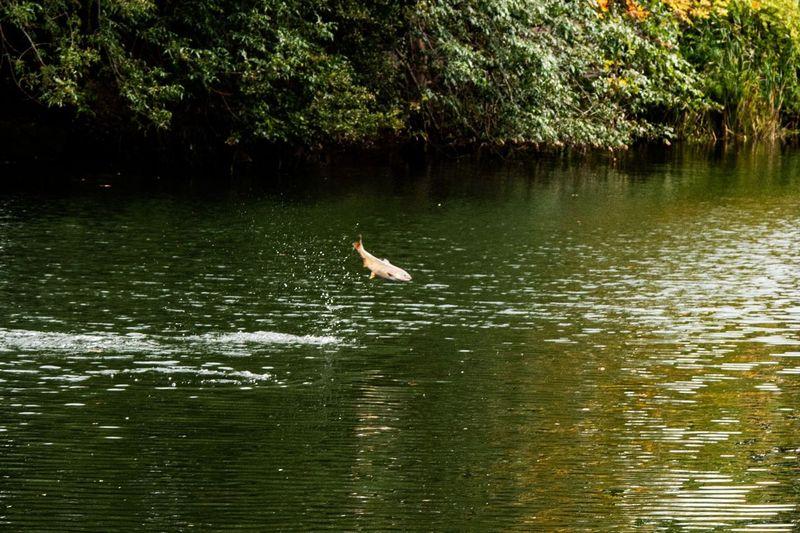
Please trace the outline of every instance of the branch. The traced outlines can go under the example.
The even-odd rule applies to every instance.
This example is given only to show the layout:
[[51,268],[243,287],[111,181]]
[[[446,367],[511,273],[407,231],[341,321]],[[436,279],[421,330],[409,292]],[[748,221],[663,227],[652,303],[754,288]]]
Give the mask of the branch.
[[21,54],[20,57],[26,54],[29,50],[33,50],[36,57],[38,61],[42,67],[46,66],[46,65],[41,56],[35,44],[30,36],[24,28],[24,27],[20,26],[19,29],[24,35],[27,39],[31,46]]

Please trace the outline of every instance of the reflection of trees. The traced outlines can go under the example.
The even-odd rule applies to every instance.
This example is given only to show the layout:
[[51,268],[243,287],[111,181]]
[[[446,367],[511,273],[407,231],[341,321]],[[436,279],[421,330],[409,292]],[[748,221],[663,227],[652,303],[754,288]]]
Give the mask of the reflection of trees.
[[[748,470],[762,463],[753,459],[786,448],[792,434],[790,419],[778,410],[791,385],[777,375],[773,365],[738,366],[770,359],[769,352],[746,342],[754,301],[767,321],[782,320],[777,298],[797,288],[781,283],[748,298],[746,289],[775,245],[752,246],[773,230],[762,215],[782,202],[754,200],[748,193],[756,183],[749,160],[735,162],[736,175],[686,178],[684,166],[641,182],[619,170],[606,175],[535,183],[529,202],[516,206],[510,198],[498,223],[473,212],[470,226],[471,254],[495,245],[482,285],[501,295],[510,312],[502,315],[488,307],[491,291],[456,301],[472,288],[449,279],[450,301],[470,310],[469,321],[476,328],[493,321],[506,326],[474,331],[465,345],[474,348],[463,368],[452,346],[398,372],[417,386],[381,385],[400,428],[363,436],[373,443],[367,450],[373,494],[379,494],[363,512],[376,513],[401,499],[416,510],[434,511],[454,523],[523,525],[534,528],[624,526],[669,520],[687,497],[701,510],[713,502],[693,494],[716,480],[741,487],[780,478],[786,467],[769,464],[766,473]],[[786,509],[785,486],[763,486],[730,503],[753,513],[753,521],[776,518]],[[368,402],[360,418],[376,421],[371,427],[396,428],[380,422],[391,415]],[[764,382],[776,384],[783,394],[754,388]],[[432,325],[415,347],[440,334]],[[775,508],[746,507],[765,501],[777,504]],[[715,205],[715,194],[728,195],[725,205]],[[497,227],[514,228],[497,240]],[[448,377],[447,384],[436,384],[430,376]],[[394,463],[380,460],[386,455],[396,458]]]

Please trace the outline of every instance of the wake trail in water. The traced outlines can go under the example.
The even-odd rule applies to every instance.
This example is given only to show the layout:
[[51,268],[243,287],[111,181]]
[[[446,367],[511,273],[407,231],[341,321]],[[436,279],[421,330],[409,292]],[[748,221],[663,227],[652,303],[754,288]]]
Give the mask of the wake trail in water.
[[140,354],[165,355],[198,350],[212,350],[225,352],[230,349],[241,355],[241,348],[246,347],[254,348],[273,345],[313,346],[342,345],[342,339],[332,336],[298,335],[269,331],[212,333],[182,337],[161,336],[138,333],[121,334],[105,332],[70,333],[0,328],[0,352],[17,352],[76,353],[109,352],[128,354]]
[[332,345],[341,344],[341,339],[331,336],[323,336],[305,335],[301,336],[283,333],[260,331],[255,332],[213,333],[196,336],[188,337],[188,339],[210,343],[233,344],[289,344],[312,345]]
[[191,366],[181,365],[179,366],[151,366],[139,368],[125,369],[107,369],[87,372],[88,375],[98,375],[113,376],[121,374],[137,374],[148,373],[171,374],[184,374],[196,376],[203,378],[226,378],[232,381],[239,381],[243,380],[252,382],[267,381],[273,380],[273,375],[269,373],[257,373],[249,371],[233,370],[224,370],[201,368]]

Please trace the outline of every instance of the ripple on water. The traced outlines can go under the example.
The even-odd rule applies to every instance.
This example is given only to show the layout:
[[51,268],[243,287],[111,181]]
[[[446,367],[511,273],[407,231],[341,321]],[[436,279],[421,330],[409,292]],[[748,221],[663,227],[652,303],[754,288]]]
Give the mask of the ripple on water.
[[773,531],[792,531],[795,525],[780,521],[780,516],[797,509],[795,504],[753,503],[759,491],[766,490],[771,484],[758,483],[744,484],[734,484],[731,477],[712,471],[683,471],[677,470],[662,477],[656,482],[665,488],[663,495],[656,502],[640,507],[644,512],[643,521],[673,522],[680,527],[688,529],[703,528],[727,528],[743,522],[752,522],[745,525],[743,530],[750,531],[766,530]]

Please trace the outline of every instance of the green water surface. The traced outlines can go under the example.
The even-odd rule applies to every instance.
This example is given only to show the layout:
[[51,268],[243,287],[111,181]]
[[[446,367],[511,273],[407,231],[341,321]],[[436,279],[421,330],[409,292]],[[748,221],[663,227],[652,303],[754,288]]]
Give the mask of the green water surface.
[[[627,162],[447,163],[420,169],[329,169],[310,177],[296,176],[279,188],[234,185],[209,188],[126,187],[126,176],[70,178],[68,191],[10,190],[0,194],[0,525],[9,530],[494,530],[549,531],[645,530],[795,531],[800,517],[800,153],[744,152],[722,156],[628,157]],[[360,232],[369,251],[409,271],[414,279],[407,285],[371,280],[350,245]]]

